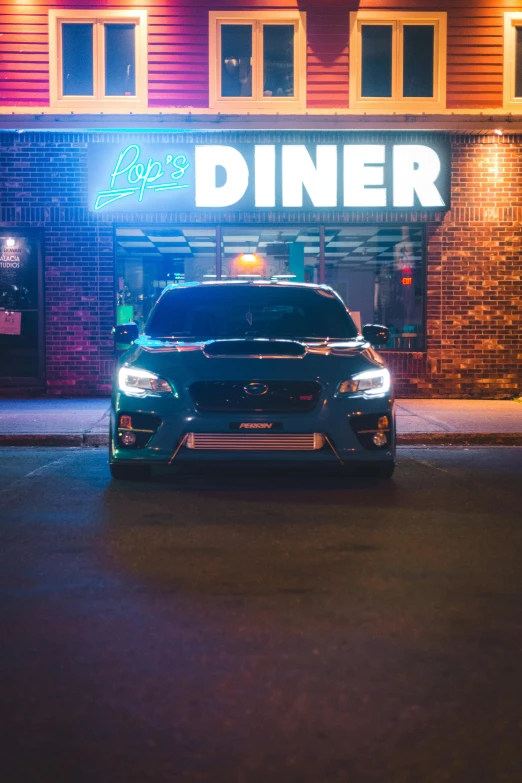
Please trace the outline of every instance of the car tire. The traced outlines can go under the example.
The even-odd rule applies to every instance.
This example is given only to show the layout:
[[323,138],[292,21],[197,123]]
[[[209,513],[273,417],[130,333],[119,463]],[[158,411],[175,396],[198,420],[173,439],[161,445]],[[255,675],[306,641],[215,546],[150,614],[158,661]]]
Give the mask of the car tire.
[[109,463],[110,471],[112,479],[127,481],[145,481],[149,479],[151,474],[150,466],[147,465],[133,464]]
[[392,478],[395,468],[395,461],[383,462],[370,464],[360,467],[359,471],[360,475],[370,478],[385,480]]

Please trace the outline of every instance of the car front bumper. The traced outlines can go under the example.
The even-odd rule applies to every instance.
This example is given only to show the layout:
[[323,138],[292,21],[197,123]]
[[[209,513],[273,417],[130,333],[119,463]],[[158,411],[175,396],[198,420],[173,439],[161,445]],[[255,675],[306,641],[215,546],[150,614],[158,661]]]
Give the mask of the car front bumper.
[[[322,399],[311,413],[299,414],[281,414],[199,413],[193,407],[174,397],[149,396],[141,398],[131,397],[118,391],[113,394],[111,410],[111,437],[110,456],[111,462],[159,464],[187,464],[203,462],[262,462],[292,464],[313,463],[317,464],[370,463],[394,460],[395,455],[395,426],[393,398],[389,395],[374,398],[354,397]],[[190,434],[225,435],[225,442],[232,433],[238,437],[247,436],[252,444],[256,442],[251,436],[258,432],[263,434],[263,447],[258,450],[254,447],[234,449],[229,446],[217,448],[190,448]],[[154,417],[156,431],[139,437],[147,444],[140,448],[123,446],[120,427],[120,415]],[[268,437],[281,441],[280,436],[314,435],[318,436],[315,444],[322,447],[307,449],[278,447],[273,449],[266,446]],[[388,417],[387,445],[376,447],[370,442],[372,426],[363,426],[364,437],[355,432],[361,422],[372,424],[384,415]],[[258,429],[238,430],[242,423],[273,424],[273,430]]]

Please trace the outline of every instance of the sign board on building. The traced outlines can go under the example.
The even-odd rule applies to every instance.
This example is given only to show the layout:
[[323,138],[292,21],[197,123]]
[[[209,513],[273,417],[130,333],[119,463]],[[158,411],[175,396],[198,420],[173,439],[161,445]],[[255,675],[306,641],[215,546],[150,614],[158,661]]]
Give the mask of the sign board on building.
[[89,148],[89,208],[96,212],[183,211],[203,209],[239,210],[298,209],[403,209],[450,209],[450,167],[448,146],[443,143],[330,144],[326,143],[280,144],[230,144],[142,143],[134,139],[124,144],[90,143]]

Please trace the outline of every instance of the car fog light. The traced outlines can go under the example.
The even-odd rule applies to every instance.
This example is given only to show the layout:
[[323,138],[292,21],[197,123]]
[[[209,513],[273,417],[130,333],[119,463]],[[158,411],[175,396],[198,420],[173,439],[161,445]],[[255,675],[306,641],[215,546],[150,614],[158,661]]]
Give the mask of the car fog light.
[[373,442],[377,447],[381,447],[386,445],[387,443],[387,438],[386,434],[382,431],[377,431],[373,436]]
[[121,440],[124,446],[133,446],[136,441],[136,434],[133,432],[125,432],[121,434]]

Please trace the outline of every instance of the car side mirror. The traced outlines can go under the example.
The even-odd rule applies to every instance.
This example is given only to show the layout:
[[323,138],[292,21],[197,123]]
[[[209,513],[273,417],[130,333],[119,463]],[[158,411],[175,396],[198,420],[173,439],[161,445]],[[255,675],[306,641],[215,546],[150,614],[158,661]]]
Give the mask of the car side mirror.
[[375,325],[367,324],[363,326],[362,331],[363,337],[373,346],[382,346],[387,344],[390,339],[390,331],[387,327],[380,325]]
[[139,337],[139,330],[138,325],[134,322],[128,322],[130,323],[121,324],[112,328],[112,332],[116,346],[129,346]]

